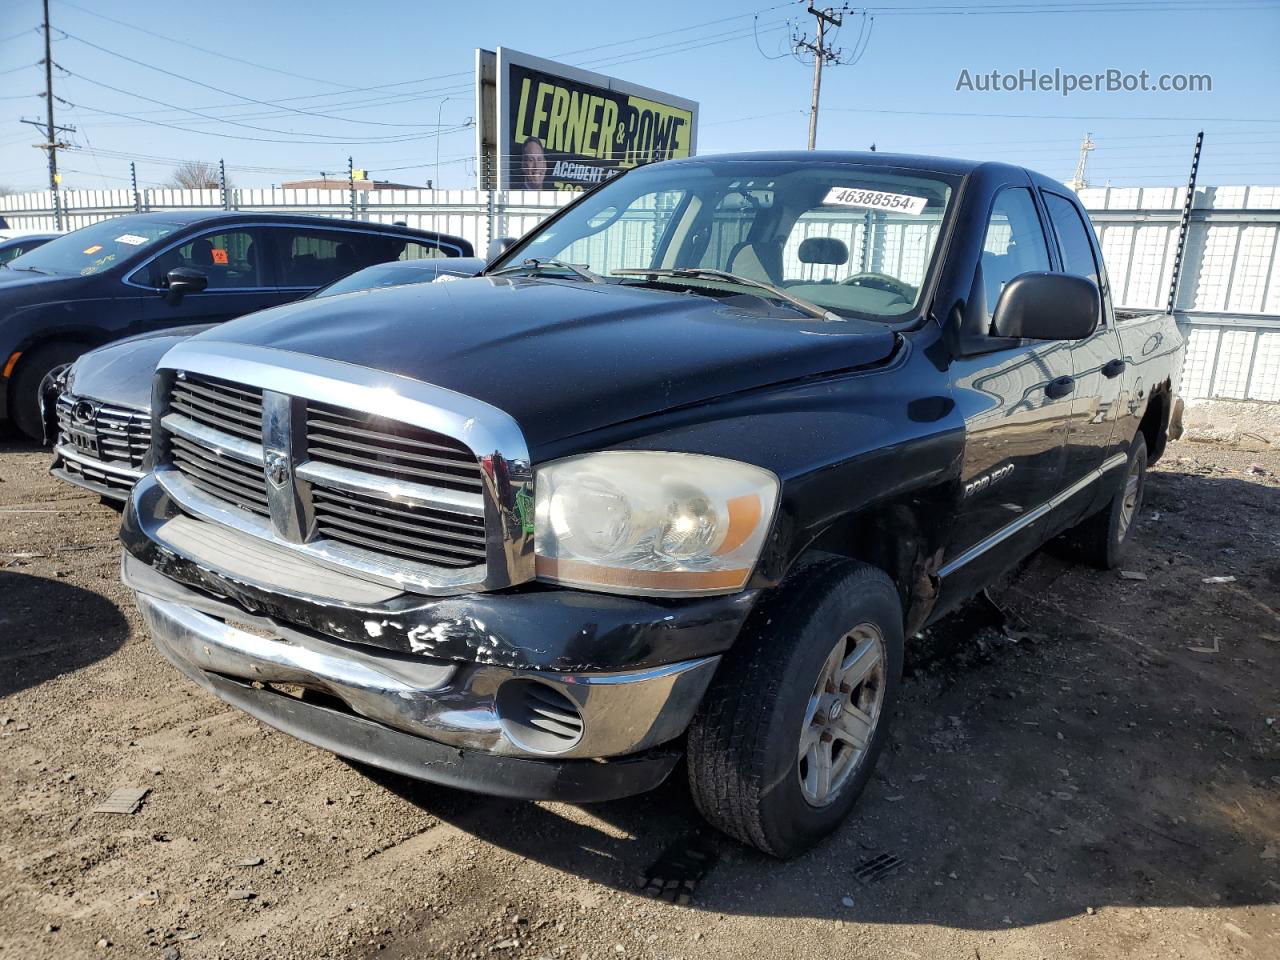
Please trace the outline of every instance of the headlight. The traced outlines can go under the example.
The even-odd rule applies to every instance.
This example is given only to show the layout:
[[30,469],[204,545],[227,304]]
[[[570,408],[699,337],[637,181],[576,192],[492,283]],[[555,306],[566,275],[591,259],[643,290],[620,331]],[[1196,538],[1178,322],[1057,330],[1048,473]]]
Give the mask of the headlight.
[[535,549],[537,574],[541,580],[617,593],[658,595],[727,593],[743,588],[755,564],[773,516],[779,485],[773,473],[748,464],[699,454],[616,451],[572,457],[536,469]]

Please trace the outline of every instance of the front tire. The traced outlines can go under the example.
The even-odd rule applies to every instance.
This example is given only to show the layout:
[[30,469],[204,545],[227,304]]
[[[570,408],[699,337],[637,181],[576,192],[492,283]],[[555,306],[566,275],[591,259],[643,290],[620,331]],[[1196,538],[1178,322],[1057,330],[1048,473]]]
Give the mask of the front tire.
[[902,608],[896,588],[882,570],[834,556],[803,566],[757,609],[716,676],[689,730],[688,767],[693,797],[702,815],[719,830],[768,854],[784,859],[799,855],[836,829],[849,813],[870,778],[887,736],[902,670],[904,647]]
[[38,443],[44,442],[44,426],[40,405],[41,386],[46,376],[58,368],[72,363],[90,348],[84,344],[68,341],[58,341],[40,346],[23,356],[13,380],[10,411],[11,418],[21,432]]

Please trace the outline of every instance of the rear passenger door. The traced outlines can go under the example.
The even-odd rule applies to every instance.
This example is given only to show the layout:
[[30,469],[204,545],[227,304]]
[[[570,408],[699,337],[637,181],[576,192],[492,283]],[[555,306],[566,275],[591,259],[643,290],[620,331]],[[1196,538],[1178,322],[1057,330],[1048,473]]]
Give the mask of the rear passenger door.
[[1059,509],[1055,522],[1060,527],[1071,526],[1111,485],[1089,481],[1092,472],[1101,468],[1108,459],[1123,451],[1123,439],[1117,435],[1116,427],[1125,365],[1119,338],[1115,329],[1105,275],[1090,226],[1074,201],[1064,195],[1042,189],[1042,196],[1059,250],[1062,271],[1094,281],[1102,293],[1103,314],[1093,336],[1070,343],[1075,381],[1065,463],[1066,484],[1083,484]]
[[[283,302],[286,298],[277,288],[263,228],[238,226],[204,232],[180,240],[161,252],[129,276],[128,282],[152,291],[152,296],[143,296],[143,321],[150,328],[221,322]],[[177,267],[193,268],[206,276],[208,284],[204,291],[187,294],[175,304],[167,296],[167,273]]]
[[1062,489],[1065,445],[1072,404],[1070,392],[1072,361],[1070,341],[1013,340],[991,336],[990,321],[1003,288],[1019,274],[1052,270],[1051,247],[1031,188],[1007,185],[995,195],[989,212],[978,285],[986,305],[975,316],[981,326],[952,367],[953,395],[965,423],[966,437],[956,518],[941,570],[944,591],[950,598],[970,595],[1043,542],[1049,504]]

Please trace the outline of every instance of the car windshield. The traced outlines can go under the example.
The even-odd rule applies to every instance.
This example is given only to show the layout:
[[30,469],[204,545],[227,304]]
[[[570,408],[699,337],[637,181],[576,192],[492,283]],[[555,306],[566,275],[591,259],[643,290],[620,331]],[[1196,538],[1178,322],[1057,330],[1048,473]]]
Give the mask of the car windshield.
[[[432,266],[408,267],[394,263],[377,264],[351,273],[318,290],[309,297],[313,299],[372,289],[433,281],[440,274]],[[415,260],[414,264],[434,264],[434,261]]]
[[10,261],[8,268],[62,276],[87,276],[100,273],[132,257],[180,229],[181,224],[159,220],[149,216],[125,216],[99,222],[58,237],[41,246]]
[[[615,283],[675,286],[719,296],[743,293],[782,301],[779,292],[836,315],[894,319],[916,310],[936,254],[941,227],[959,178],[884,165],[830,162],[707,160],[658,165],[634,171],[587,196],[558,220],[529,235],[497,269],[582,278],[569,264]],[[727,273],[754,284],[737,283]]]

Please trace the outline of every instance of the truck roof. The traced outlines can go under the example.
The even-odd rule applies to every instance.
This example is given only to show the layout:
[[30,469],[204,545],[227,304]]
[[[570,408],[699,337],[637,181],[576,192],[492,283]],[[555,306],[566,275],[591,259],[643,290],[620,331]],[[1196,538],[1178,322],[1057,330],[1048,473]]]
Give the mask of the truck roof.
[[803,163],[837,163],[855,165],[889,166],[963,176],[980,169],[1022,170],[1011,165],[986,161],[976,161],[930,156],[864,151],[822,151],[791,150],[787,151],[764,151],[701,155],[669,161],[667,163],[685,163],[709,160],[724,161],[777,161]]

